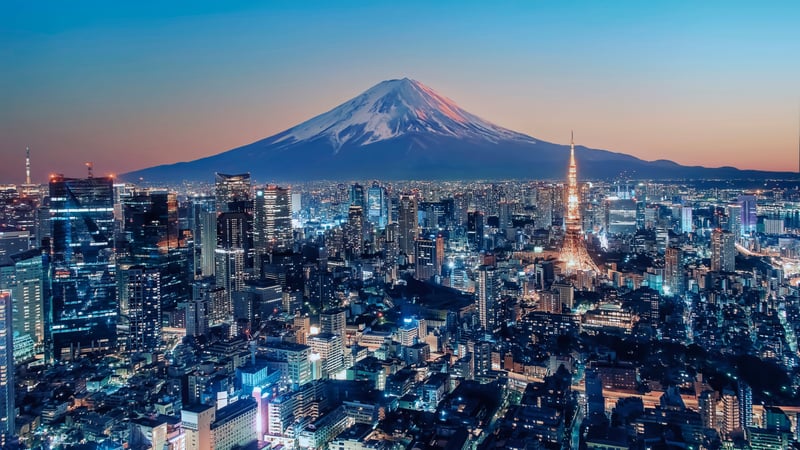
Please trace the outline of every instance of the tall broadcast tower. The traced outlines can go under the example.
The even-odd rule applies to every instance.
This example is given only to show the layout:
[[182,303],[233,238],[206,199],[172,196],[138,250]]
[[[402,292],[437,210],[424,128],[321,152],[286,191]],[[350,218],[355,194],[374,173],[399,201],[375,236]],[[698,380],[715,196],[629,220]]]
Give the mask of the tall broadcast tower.
[[571,149],[568,173],[567,200],[567,211],[565,236],[560,256],[560,260],[565,264],[565,273],[573,273],[580,270],[585,271],[593,271],[599,274],[599,270],[589,255],[586,249],[581,229],[580,203],[577,180],[577,169],[575,160],[574,145],[574,133],[571,137]]
[[30,185],[31,183],[31,174],[30,155],[30,151],[29,147],[26,147],[26,185]]

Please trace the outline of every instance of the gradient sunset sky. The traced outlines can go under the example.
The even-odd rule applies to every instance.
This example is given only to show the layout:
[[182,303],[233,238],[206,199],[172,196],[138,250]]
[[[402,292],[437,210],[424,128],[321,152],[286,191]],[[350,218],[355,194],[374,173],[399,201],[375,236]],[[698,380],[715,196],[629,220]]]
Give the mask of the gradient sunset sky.
[[93,161],[98,174],[116,173],[212,155],[274,134],[336,106],[384,79],[408,77],[419,80],[471,112],[497,124],[547,141],[566,143],[573,128],[578,144],[631,154],[647,160],[670,159],[682,164],[797,171],[800,109],[800,1],[735,2],[529,1],[512,2],[414,1],[120,2],[7,2],[0,18],[0,183],[23,182],[25,146],[31,146],[35,181],[44,181],[49,173],[84,176],[83,161]]

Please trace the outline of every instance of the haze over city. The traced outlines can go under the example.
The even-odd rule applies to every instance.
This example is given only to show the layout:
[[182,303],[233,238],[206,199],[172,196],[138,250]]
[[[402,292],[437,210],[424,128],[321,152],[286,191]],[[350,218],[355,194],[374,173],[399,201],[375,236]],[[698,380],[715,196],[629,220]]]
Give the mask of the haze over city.
[[53,2],[44,6],[18,3],[6,8],[0,23],[0,52],[4,59],[0,95],[0,179],[22,182],[25,146],[31,146],[35,181],[44,181],[50,172],[81,173],[83,161],[93,161],[100,173],[118,173],[212,155],[272,135],[326,111],[380,81],[408,76],[433,87],[466,109],[495,124],[544,140],[564,144],[570,129],[577,129],[580,145],[626,153],[646,160],[669,159],[681,164],[768,170],[793,170],[797,167],[799,59],[790,56],[800,54],[800,7],[794,2],[772,2],[769,7],[741,2],[668,3],[514,2],[480,5],[440,2],[371,3],[269,2],[122,5],[92,2],[72,6]]

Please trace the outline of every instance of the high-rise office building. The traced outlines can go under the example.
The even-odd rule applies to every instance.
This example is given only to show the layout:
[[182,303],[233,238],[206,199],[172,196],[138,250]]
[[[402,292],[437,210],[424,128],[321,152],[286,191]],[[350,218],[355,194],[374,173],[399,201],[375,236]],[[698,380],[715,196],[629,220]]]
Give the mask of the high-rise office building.
[[127,273],[128,302],[129,340],[128,350],[132,352],[148,352],[157,349],[161,343],[161,278],[159,270],[142,266],[128,268]]
[[76,179],[53,176],[49,182],[52,247],[52,263],[50,267],[51,293],[46,311],[45,324],[46,353],[48,359],[59,359],[70,358],[76,354],[94,350],[104,351],[116,348],[116,332],[118,315],[113,247],[114,225],[113,180],[109,177]]
[[476,275],[476,298],[479,320],[482,328],[488,332],[493,332],[497,326],[496,313],[496,304],[499,299],[500,289],[500,279],[495,268],[491,266],[483,265],[478,268]]
[[274,248],[283,249],[291,247],[292,243],[292,226],[291,217],[292,213],[291,198],[291,189],[273,185],[269,185],[262,189],[257,190],[254,203],[254,218],[253,235],[254,247],[257,253],[265,253]]
[[479,250],[483,247],[484,229],[484,216],[482,212],[478,211],[471,211],[467,213],[467,239],[473,249]]
[[436,276],[441,275],[444,267],[445,257],[445,240],[443,234],[438,234],[435,239],[434,258],[434,271]]
[[757,198],[753,195],[740,195],[737,202],[741,209],[741,224],[743,234],[748,234],[757,230]]
[[742,206],[738,204],[731,204],[726,206],[726,212],[728,217],[727,230],[733,233],[735,237],[739,236],[743,233],[742,222]]
[[217,248],[239,248],[245,250],[250,248],[249,236],[250,230],[249,216],[246,213],[238,212],[221,213],[217,219]]
[[399,250],[412,258],[414,253],[414,243],[419,235],[418,217],[417,208],[417,201],[412,195],[401,195],[399,200],[398,211],[398,218],[399,232],[397,239]]
[[358,259],[364,251],[364,216],[362,207],[357,205],[350,205],[348,212],[348,221],[344,228],[345,251],[348,259]]
[[138,258],[151,258],[165,254],[179,247],[178,205],[176,193],[162,190],[137,190],[122,198],[121,210],[124,217],[119,218],[122,222],[122,230],[129,245],[120,253]]
[[197,196],[190,199],[190,203],[189,226],[192,233],[193,241],[193,265],[195,277],[205,277],[214,276],[214,252],[217,242],[217,217],[214,197]]
[[192,299],[186,303],[185,320],[186,336],[200,336],[206,334],[209,327],[209,322],[210,304],[208,291],[214,288],[206,283],[196,281],[193,285],[193,292]]
[[681,207],[681,233],[691,233],[693,230],[693,222],[692,207],[685,205]]
[[388,208],[386,190],[376,182],[367,190],[367,202],[366,206],[367,210],[367,220],[379,229],[384,229],[388,223]]
[[162,308],[173,308],[190,297],[189,284],[195,275],[190,269],[193,265],[192,249],[187,246],[187,239],[180,231],[177,194],[163,189],[151,189],[134,191],[121,198],[122,224],[121,229],[124,239],[117,239],[116,246],[117,277],[119,282],[117,290],[120,309],[123,314],[127,314],[129,302],[128,295],[129,290],[125,285],[129,279],[125,272],[127,268],[140,265],[152,269],[156,269],[160,272]]
[[249,173],[229,175],[229,174],[216,173],[215,180],[215,199],[216,209],[218,213],[234,212],[244,212],[248,211],[252,208],[251,199],[251,193],[252,187]]
[[246,277],[246,266],[249,247],[249,215],[243,212],[227,212],[219,215],[217,229],[218,244],[215,250],[215,273],[216,285],[225,289],[225,295],[228,302],[232,304],[232,293],[243,290]]
[[242,291],[244,287],[246,275],[245,268],[245,253],[243,249],[239,248],[217,248],[215,251],[215,258],[216,262],[215,271],[215,278],[217,286],[225,289],[225,296],[228,300],[232,305],[232,293]]
[[730,232],[716,229],[712,232],[711,239],[711,270],[719,272],[731,272],[735,271],[735,257],[736,253],[735,244],[735,236]]
[[681,249],[676,247],[669,247],[665,249],[664,292],[667,295],[682,296],[685,292],[685,284],[686,286],[683,264],[683,253]]
[[430,239],[420,238],[415,241],[414,263],[415,265],[415,277],[420,280],[425,281],[431,280],[436,274],[436,252],[435,241]]
[[350,206],[359,206],[365,210],[366,208],[366,199],[365,190],[363,186],[357,183],[351,185],[349,194],[349,198]]
[[44,310],[43,303],[45,292],[45,283],[46,257],[38,250],[31,250],[24,253],[12,256],[14,277],[13,278],[13,285],[8,287],[12,290],[13,305],[13,327],[15,336],[25,335],[30,336],[36,346],[40,347],[44,341]]
[[0,290],[0,442],[4,440],[3,435],[13,435],[15,431],[15,397],[14,376],[15,372],[13,348],[12,307],[12,299],[11,292],[7,290]]

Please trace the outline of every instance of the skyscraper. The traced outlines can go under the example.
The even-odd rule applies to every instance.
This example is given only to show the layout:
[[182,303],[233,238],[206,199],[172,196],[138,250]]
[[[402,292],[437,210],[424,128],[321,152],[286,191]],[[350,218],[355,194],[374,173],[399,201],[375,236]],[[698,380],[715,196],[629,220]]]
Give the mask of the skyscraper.
[[123,230],[128,238],[130,246],[129,254],[141,258],[149,258],[159,255],[164,255],[170,250],[178,249],[179,243],[179,237],[177,193],[162,190],[135,191],[130,197],[124,198],[122,207],[124,222]]
[[[6,288],[11,290],[13,306],[13,323],[14,335],[18,337],[25,335],[29,336],[38,348],[44,343],[44,312],[43,303],[45,292],[44,278],[45,274],[45,259],[40,250],[31,250],[26,252],[12,256],[13,266],[7,268],[14,274],[7,280],[0,280],[0,289]],[[0,277],[4,271],[0,268]]]
[[52,243],[52,262],[50,270],[51,292],[49,304],[46,308],[45,329],[46,351],[48,359],[67,359],[79,353],[94,350],[108,350],[116,348],[116,332],[118,316],[113,247],[114,225],[113,181],[110,177],[78,179],[55,176],[50,179],[49,188],[51,205],[50,216]]
[[435,240],[434,257],[434,274],[438,276],[442,274],[442,270],[444,266],[445,254],[445,240],[443,234],[438,234]]
[[[189,283],[193,276],[189,269],[193,265],[190,261],[193,256],[186,244],[186,240],[180,231],[177,194],[163,189],[136,190],[128,196],[121,197],[122,224],[125,240],[118,239],[116,244],[117,278],[119,282],[117,292],[121,313],[128,314],[128,297],[129,289],[124,285],[130,280],[125,272],[129,267],[142,265],[160,271],[162,308],[173,307],[189,298]],[[127,245],[122,244],[127,240]]]
[[429,281],[436,273],[436,249],[434,240],[423,238],[415,240],[414,265],[415,263],[415,277],[420,280],[425,281]]
[[728,217],[728,231],[731,231],[736,238],[742,234],[742,209],[741,205],[737,204],[731,204],[726,206],[726,210]]
[[216,286],[225,288],[225,295],[228,301],[232,303],[232,293],[243,289],[246,276],[246,260],[249,247],[248,235],[249,231],[249,216],[242,212],[230,212],[219,214],[218,219],[217,232],[218,244],[215,250],[215,272]]
[[419,236],[419,232],[417,206],[417,201],[412,195],[401,195],[399,200],[398,215],[399,234],[398,239],[399,250],[412,258],[414,253],[414,243]]
[[224,288],[224,295],[226,302],[230,304],[232,314],[232,293],[243,290],[246,275],[245,268],[245,251],[241,248],[217,248],[215,251],[215,258],[216,262],[215,273],[216,286]]
[[711,270],[719,272],[731,272],[735,271],[735,236],[730,232],[716,229],[712,232],[711,239]]
[[478,211],[471,211],[467,213],[467,239],[472,249],[478,250],[482,249],[483,245],[484,229],[484,216],[482,212]]
[[379,229],[384,229],[388,222],[388,217],[387,198],[385,189],[376,182],[367,190],[367,220]]
[[359,206],[363,209],[366,209],[366,205],[365,200],[366,200],[365,191],[363,186],[357,183],[356,183],[351,186],[349,196],[350,206],[354,205]]
[[345,250],[348,260],[359,258],[364,251],[364,215],[362,207],[357,205],[350,205],[348,212],[348,221],[344,228]]
[[274,248],[283,249],[290,247],[292,243],[291,202],[291,189],[269,184],[262,190],[257,190],[254,205],[254,220],[253,235],[254,247],[257,253],[265,253]]
[[214,251],[216,247],[217,239],[217,217],[214,197],[197,196],[190,199],[190,208],[189,225],[192,232],[193,240],[194,276],[207,277],[214,275]]
[[[13,435],[15,431],[15,406],[14,401],[15,397],[14,378],[15,371],[13,349],[12,308],[12,301],[11,292],[7,290],[0,290],[0,435]],[[0,437],[0,443],[4,439]]]
[[128,350],[134,352],[147,352],[155,349],[161,344],[161,279],[159,270],[142,266],[135,266],[127,270],[128,283],[127,281],[129,307],[128,312],[128,318],[130,326]]
[[196,281],[193,285],[193,294],[192,298],[186,305],[186,336],[198,336],[203,335],[208,331],[209,323],[209,316],[210,304],[207,292],[212,288],[206,283]]
[[693,224],[692,207],[685,205],[681,207],[681,233],[691,233],[693,230]]
[[485,265],[481,265],[477,270],[476,281],[476,298],[479,320],[482,328],[488,332],[493,332],[496,327],[496,304],[499,298],[500,290],[500,280],[494,267]]
[[755,195],[740,195],[738,198],[738,204],[741,208],[741,219],[740,223],[744,234],[748,234],[755,231],[757,227],[757,200]]
[[[571,142],[570,156],[568,172],[567,199],[567,212],[565,222],[566,227],[564,241],[561,251],[560,259],[565,265],[566,273],[573,273],[579,270],[599,272],[597,267],[589,255],[586,249],[581,230],[580,201],[577,182],[577,168],[575,159],[574,144],[574,138]],[[633,220],[635,229],[635,202],[634,209]]]
[[244,212],[252,208],[251,201],[251,182],[249,173],[231,175],[229,174],[216,173],[215,182],[215,190],[216,208],[218,213],[233,212]]
[[676,247],[668,247],[665,251],[664,292],[667,295],[682,296],[685,291],[685,279],[683,265],[683,253],[681,249]]

